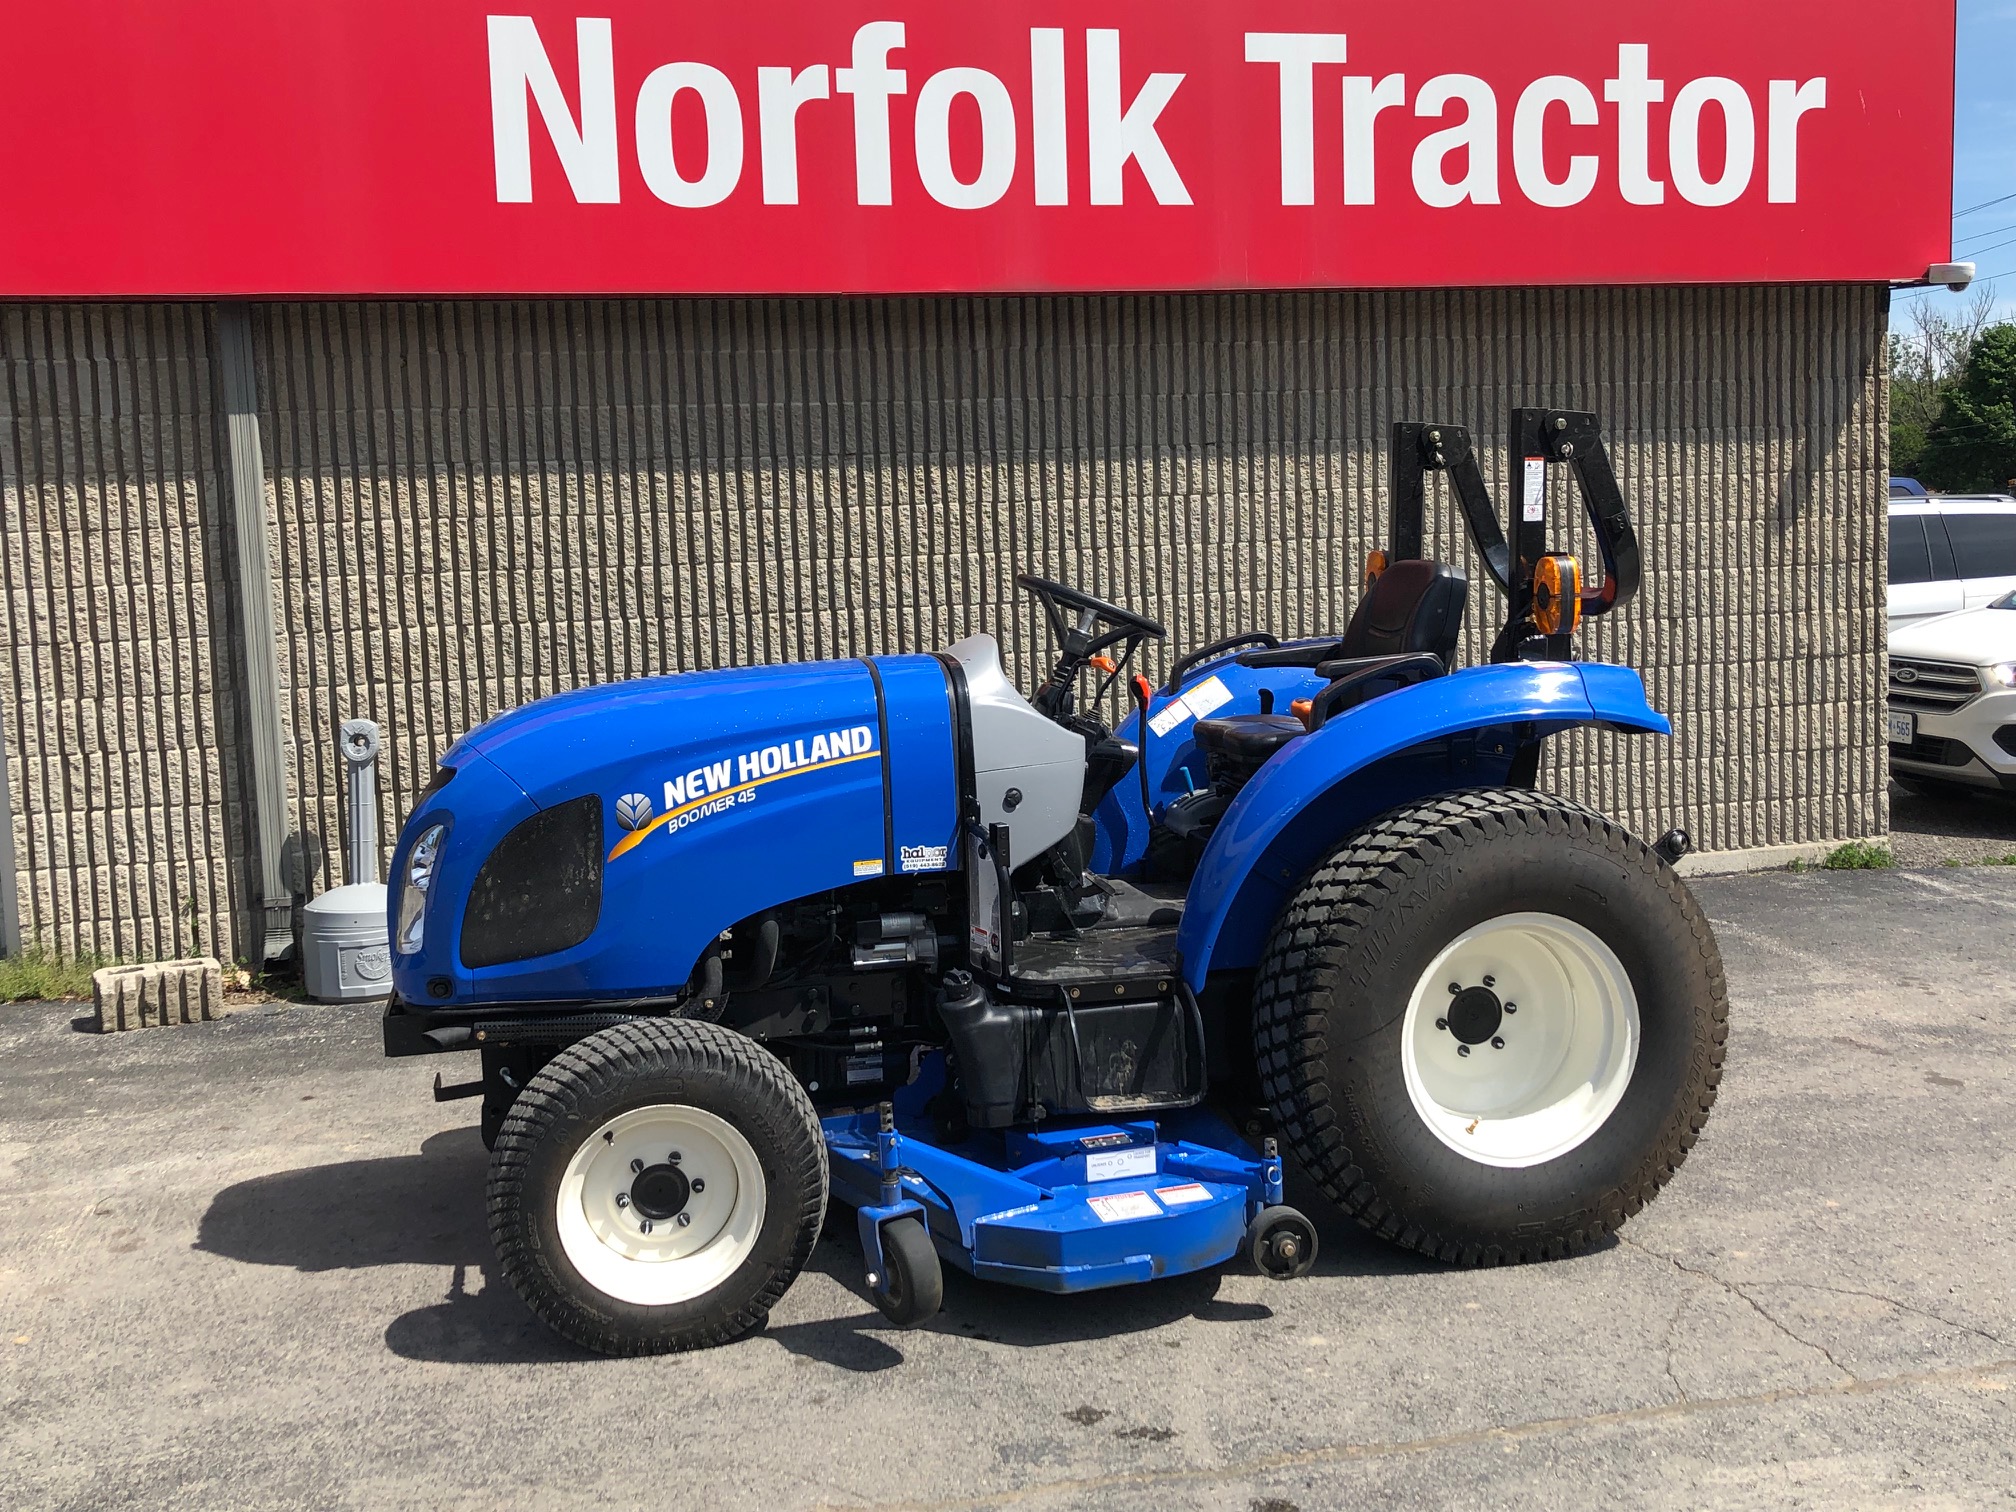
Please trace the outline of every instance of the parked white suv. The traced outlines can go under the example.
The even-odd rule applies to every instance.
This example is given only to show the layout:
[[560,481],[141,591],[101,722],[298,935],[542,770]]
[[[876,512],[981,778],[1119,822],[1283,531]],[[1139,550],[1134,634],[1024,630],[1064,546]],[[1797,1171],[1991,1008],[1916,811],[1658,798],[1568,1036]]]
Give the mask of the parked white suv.
[[1948,495],[1912,499],[1892,498],[1889,505],[1889,562],[1887,608],[1889,629],[1944,614],[1981,607],[2016,588],[2016,499],[2005,495]]
[[2016,791],[2016,591],[2010,591],[1986,606],[1906,625],[1889,636],[1888,735],[1892,772],[1909,782]]

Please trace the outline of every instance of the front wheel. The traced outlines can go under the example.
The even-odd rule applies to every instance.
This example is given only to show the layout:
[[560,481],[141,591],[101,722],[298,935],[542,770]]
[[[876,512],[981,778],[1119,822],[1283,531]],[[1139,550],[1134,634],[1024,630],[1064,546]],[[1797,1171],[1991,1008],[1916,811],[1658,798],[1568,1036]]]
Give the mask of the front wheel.
[[777,1058],[748,1038],[711,1023],[673,1019],[632,1021],[603,1030],[562,1051],[528,1082],[500,1127],[488,1183],[490,1229],[504,1277],[542,1320],[573,1342],[609,1355],[655,1353],[726,1342],[759,1326],[806,1261],[817,1237],[828,1193],[825,1152],[816,1113],[803,1090]]
[[1524,790],[1486,789],[1453,794],[1388,813],[1349,840],[1304,884],[1278,923],[1256,985],[1256,1050],[1264,1084],[1290,1146],[1332,1199],[1366,1226],[1406,1246],[1458,1264],[1507,1263],[1580,1251],[1633,1216],[1670,1178],[1696,1140],[1717,1094],[1728,1009],[1720,958],[1707,922],[1678,876],[1648,847],[1602,816],[1566,800]]

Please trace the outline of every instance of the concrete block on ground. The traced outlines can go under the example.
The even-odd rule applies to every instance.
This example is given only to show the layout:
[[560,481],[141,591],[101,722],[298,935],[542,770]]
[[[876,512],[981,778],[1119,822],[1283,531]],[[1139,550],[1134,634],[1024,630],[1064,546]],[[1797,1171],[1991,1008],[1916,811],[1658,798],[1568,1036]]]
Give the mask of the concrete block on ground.
[[221,962],[211,956],[145,964],[102,968],[93,974],[94,1004],[99,1032],[179,1025],[215,1019],[223,1014],[223,976]]

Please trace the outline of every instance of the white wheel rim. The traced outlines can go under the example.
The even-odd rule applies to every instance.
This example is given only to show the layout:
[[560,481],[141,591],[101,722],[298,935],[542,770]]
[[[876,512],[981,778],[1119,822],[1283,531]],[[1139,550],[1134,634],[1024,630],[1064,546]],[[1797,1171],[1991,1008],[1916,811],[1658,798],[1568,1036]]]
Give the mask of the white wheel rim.
[[[618,1115],[597,1129],[571,1158],[559,1188],[556,1214],[562,1251],[585,1282],[612,1299],[637,1305],[662,1306],[695,1300],[726,1280],[752,1252],[763,1223],[766,1182],[750,1141],[725,1120],[698,1108],[670,1104],[647,1106]],[[688,1187],[681,1200],[665,1201],[667,1185],[677,1194],[678,1182],[663,1173],[674,1165]]]
[[[1487,920],[1452,940],[1422,975],[1408,1005],[1401,1036],[1405,1082],[1415,1110],[1442,1143],[1475,1162],[1503,1168],[1527,1168],[1561,1156],[1589,1139],[1618,1107],[1635,1067],[1640,1041],[1640,1011],[1628,974],[1614,952],[1590,930],[1560,915],[1521,912]],[[1474,995],[1481,990],[1500,1005],[1496,1024],[1482,998]]]

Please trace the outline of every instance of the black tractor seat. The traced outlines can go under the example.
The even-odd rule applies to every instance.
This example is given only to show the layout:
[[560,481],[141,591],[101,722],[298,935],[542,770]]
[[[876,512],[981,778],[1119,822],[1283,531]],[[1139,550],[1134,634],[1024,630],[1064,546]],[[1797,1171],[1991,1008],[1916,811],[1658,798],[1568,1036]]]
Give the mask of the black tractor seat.
[[1467,578],[1447,565],[1427,560],[1405,560],[1391,564],[1362,596],[1344,636],[1337,641],[1244,653],[1236,659],[1244,666],[1310,666],[1331,681],[1312,699],[1309,720],[1274,714],[1239,715],[1198,720],[1193,735],[1213,766],[1251,771],[1291,740],[1330,717],[1383,692],[1443,675],[1453,658],[1467,598]]

